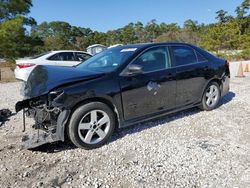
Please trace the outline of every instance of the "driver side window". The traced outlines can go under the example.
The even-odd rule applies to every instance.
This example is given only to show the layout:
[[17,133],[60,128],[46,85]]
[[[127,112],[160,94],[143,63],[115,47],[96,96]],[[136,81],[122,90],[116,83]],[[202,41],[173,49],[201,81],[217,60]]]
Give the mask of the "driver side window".
[[132,64],[134,64],[142,66],[143,73],[144,72],[151,72],[166,69],[171,67],[170,60],[170,58],[167,47],[158,47],[147,50],[146,52],[145,52],[135,60]]

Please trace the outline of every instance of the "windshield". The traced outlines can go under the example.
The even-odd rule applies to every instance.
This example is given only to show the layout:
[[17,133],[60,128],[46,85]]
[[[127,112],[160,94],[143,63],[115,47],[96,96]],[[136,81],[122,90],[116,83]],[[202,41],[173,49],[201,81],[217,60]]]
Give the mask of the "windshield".
[[108,73],[106,72],[111,72],[121,65],[133,55],[137,49],[138,48],[119,47],[115,48],[114,48],[106,50],[96,55],[82,63],[77,66],[77,68],[98,72],[103,72]]

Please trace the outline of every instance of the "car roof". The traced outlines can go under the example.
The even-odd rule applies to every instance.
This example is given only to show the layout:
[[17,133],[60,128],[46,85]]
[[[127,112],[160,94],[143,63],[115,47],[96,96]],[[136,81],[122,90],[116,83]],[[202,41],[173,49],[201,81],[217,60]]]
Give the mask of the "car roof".
[[151,43],[147,43],[131,44],[121,46],[124,48],[124,47],[127,48],[141,48],[153,46],[162,45],[181,45],[179,44],[184,45],[194,46],[192,44],[181,42],[160,42],[154,43],[156,42],[152,42]]
[[92,48],[99,46],[99,47],[103,47],[107,48],[107,47],[101,44],[95,44],[88,46],[87,49]]
[[212,59],[217,58],[217,57],[203,49],[192,44],[183,42],[161,42],[157,43],[159,42],[154,43],[156,42],[153,42],[149,43],[145,43],[135,44],[131,44],[115,47],[116,48],[137,48],[141,50],[143,50],[149,47],[152,47],[162,45],[183,45],[188,46],[194,49],[203,55],[208,59]]
[[56,53],[61,52],[78,52],[87,53],[88,55],[88,52],[75,50],[54,50],[50,52],[58,52]]

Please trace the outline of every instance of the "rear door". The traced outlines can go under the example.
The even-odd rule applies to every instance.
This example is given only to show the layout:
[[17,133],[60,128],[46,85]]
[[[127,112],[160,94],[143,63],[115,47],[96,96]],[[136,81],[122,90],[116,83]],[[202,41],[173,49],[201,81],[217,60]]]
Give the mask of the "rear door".
[[206,83],[206,78],[208,77],[209,73],[209,62],[199,53],[189,46],[185,45],[177,45],[175,46],[171,46],[172,52],[174,58],[176,70],[177,87],[176,90],[176,107],[188,105],[195,103],[200,102],[200,101],[204,86]]
[[175,107],[176,82],[175,77],[175,68],[172,68],[171,63],[168,47],[166,46],[159,47],[154,47],[147,50],[143,53],[134,61],[129,65],[133,64],[142,66],[143,73],[129,76],[120,76],[119,80],[121,89],[123,106],[124,112],[124,116],[125,120],[131,120],[137,118],[143,117],[148,115],[166,110]]

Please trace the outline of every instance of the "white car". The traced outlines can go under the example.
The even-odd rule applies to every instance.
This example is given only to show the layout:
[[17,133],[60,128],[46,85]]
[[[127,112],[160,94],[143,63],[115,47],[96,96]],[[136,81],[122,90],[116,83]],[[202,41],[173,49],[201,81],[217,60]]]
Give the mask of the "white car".
[[15,74],[16,79],[24,81],[27,81],[28,77],[31,72],[36,66],[37,65],[45,65],[66,66],[74,66],[92,57],[93,56],[88,53],[83,51],[76,51],[63,50],[59,51],[54,51],[48,52],[34,56],[34,57],[27,58],[16,60],[16,68],[14,72]]

